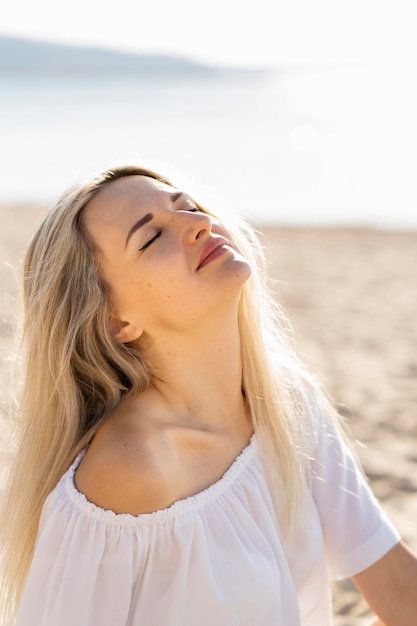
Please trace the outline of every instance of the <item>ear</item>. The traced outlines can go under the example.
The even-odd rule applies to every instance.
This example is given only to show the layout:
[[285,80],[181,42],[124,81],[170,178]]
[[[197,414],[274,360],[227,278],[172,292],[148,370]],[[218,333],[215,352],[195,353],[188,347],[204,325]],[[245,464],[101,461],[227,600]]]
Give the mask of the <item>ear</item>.
[[120,320],[116,317],[112,315],[110,318],[110,324],[111,332],[116,341],[123,344],[128,343],[134,341],[140,337],[143,333],[143,329],[129,322]]

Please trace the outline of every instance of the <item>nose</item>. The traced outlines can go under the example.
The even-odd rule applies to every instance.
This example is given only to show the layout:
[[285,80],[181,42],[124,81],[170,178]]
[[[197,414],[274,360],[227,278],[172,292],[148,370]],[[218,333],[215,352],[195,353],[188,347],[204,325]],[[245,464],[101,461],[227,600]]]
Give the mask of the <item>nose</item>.
[[187,223],[184,230],[185,237],[188,243],[193,243],[201,237],[210,232],[212,227],[212,222],[211,217],[207,214],[200,211],[196,212],[188,211],[187,214]]

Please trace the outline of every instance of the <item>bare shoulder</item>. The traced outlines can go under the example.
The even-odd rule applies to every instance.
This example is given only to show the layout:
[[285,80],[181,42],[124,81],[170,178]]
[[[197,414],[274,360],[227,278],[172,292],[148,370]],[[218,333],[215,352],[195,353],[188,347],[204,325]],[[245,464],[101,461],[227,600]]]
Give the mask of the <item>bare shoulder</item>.
[[76,472],[75,479],[76,488],[85,495],[88,500],[101,508],[114,511],[116,513],[128,513],[134,515],[153,512],[167,507],[175,500],[176,455],[169,444],[163,437],[149,436],[139,436],[136,432],[122,431],[111,437],[105,435],[97,438],[91,445]]

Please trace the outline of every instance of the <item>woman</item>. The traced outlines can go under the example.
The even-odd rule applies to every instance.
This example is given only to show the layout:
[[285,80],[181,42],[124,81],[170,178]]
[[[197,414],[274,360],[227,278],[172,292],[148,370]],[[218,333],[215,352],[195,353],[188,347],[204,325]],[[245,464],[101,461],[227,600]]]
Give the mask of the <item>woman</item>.
[[2,526],[3,602],[11,617],[17,612],[17,626],[118,626],[155,625],[324,626],[331,623],[328,576],[352,577],[384,624],[405,626],[415,624],[417,561],[401,541],[370,492],[340,431],[329,403],[292,352],[282,324],[283,319],[265,285],[262,250],[253,232],[246,225],[220,220],[161,175],[133,166],[109,170],[89,184],[66,192],[40,228],[28,251],[24,272],[26,375],[21,408],[22,419]]

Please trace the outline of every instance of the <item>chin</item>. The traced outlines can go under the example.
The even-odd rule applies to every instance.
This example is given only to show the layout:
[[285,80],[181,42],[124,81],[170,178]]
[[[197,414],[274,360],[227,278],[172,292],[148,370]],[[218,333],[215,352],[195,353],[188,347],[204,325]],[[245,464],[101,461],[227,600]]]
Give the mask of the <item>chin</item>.
[[227,268],[228,278],[236,284],[236,286],[242,286],[250,278],[252,271],[250,266],[248,262],[241,257],[239,258],[235,258],[231,264]]

